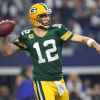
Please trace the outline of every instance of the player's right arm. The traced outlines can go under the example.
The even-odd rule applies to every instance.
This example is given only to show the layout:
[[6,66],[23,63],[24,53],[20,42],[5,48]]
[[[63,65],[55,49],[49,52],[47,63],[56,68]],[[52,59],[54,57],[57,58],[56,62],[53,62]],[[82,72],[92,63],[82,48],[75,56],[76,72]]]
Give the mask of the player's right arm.
[[14,53],[19,51],[23,49],[22,48],[24,49],[25,48],[24,45],[25,44],[23,44],[17,40],[13,42],[11,42],[7,40],[6,40],[2,48],[2,51],[3,55],[8,56],[14,54]]
[[11,55],[16,52],[21,50],[25,50],[27,48],[24,42],[25,37],[25,33],[24,35],[22,31],[20,35],[17,39],[13,40],[15,41],[10,41],[10,39],[5,39],[5,42],[2,48],[2,50],[3,54],[7,56],[7,55]]

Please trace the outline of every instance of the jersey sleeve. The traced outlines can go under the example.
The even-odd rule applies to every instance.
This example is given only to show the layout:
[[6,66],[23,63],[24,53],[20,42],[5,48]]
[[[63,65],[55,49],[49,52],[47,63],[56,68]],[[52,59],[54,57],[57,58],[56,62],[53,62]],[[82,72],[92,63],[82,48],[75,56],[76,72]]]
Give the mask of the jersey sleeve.
[[18,37],[18,38],[14,40],[16,41],[12,42],[21,49],[22,49],[26,50],[27,48],[26,44],[25,43],[26,38],[24,32],[22,31]]
[[68,31],[68,27],[67,29],[64,25],[61,25],[59,28],[59,36],[61,40],[65,41],[69,40],[73,37],[73,33],[69,30]]

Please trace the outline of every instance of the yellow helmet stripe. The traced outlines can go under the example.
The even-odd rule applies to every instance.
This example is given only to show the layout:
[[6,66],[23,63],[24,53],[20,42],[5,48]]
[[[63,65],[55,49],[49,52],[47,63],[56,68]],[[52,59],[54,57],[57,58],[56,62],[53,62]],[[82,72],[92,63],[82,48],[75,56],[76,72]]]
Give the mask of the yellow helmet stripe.
[[51,15],[52,11],[48,6],[46,3],[41,3],[41,4],[48,12],[49,15],[50,13]]

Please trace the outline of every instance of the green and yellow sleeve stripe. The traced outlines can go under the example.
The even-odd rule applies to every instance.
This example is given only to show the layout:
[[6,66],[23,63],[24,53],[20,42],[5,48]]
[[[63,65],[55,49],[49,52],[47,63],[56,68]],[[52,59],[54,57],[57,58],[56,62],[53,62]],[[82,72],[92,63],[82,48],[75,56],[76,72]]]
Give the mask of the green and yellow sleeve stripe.
[[67,31],[69,32],[65,32],[60,38],[65,41],[70,40],[72,38],[73,34],[71,31]]

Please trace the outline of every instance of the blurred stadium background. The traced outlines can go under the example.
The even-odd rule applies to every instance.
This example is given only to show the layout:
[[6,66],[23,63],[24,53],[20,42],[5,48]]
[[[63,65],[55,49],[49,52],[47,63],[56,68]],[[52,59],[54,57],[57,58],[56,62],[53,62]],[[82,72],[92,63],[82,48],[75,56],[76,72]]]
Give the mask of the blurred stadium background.
[[[75,33],[77,34],[81,34],[92,37],[93,38],[100,43],[100,0],[0,0],[0,20],[7,19],[12,19],[16,21],[17,23],[15,28],[11,35],[6,38],[6,40],[2,38],[0,38],[0,100],[17,100],[15,95],[16,93],[16,89],[17,85],[16,84],[20,83],[21,79],[17,77],[22,76],[24,71],[26,75],[25,69],[30,69],[31,64],[31,60],[28,54],[24,52],[22,52],[16,53],[10,56],[4,56],[2,53],[2,45],[6,45],[7,41],[7,40],[11,39],[14,40],[23,29],[28,28],[30,25],[27,20],[27,10],[33,3],[40,2],[47,2],[49,6],[53,9],[53,21],[56,23],[61,23],[63,24]],[[70,93],[71,97],[70,100],[100,100],[100,56],[94,49],[90,48],[87,47],[87,46],[74,43],[65,43],[64,45],[62,61],[63,59],[63,69],[65,81],[68,88],[71,94]],[[32,71],[30,70],[27,72],[28,74]],[[7,51],[11,52],[6,46],[5,47],[9,50]]]

